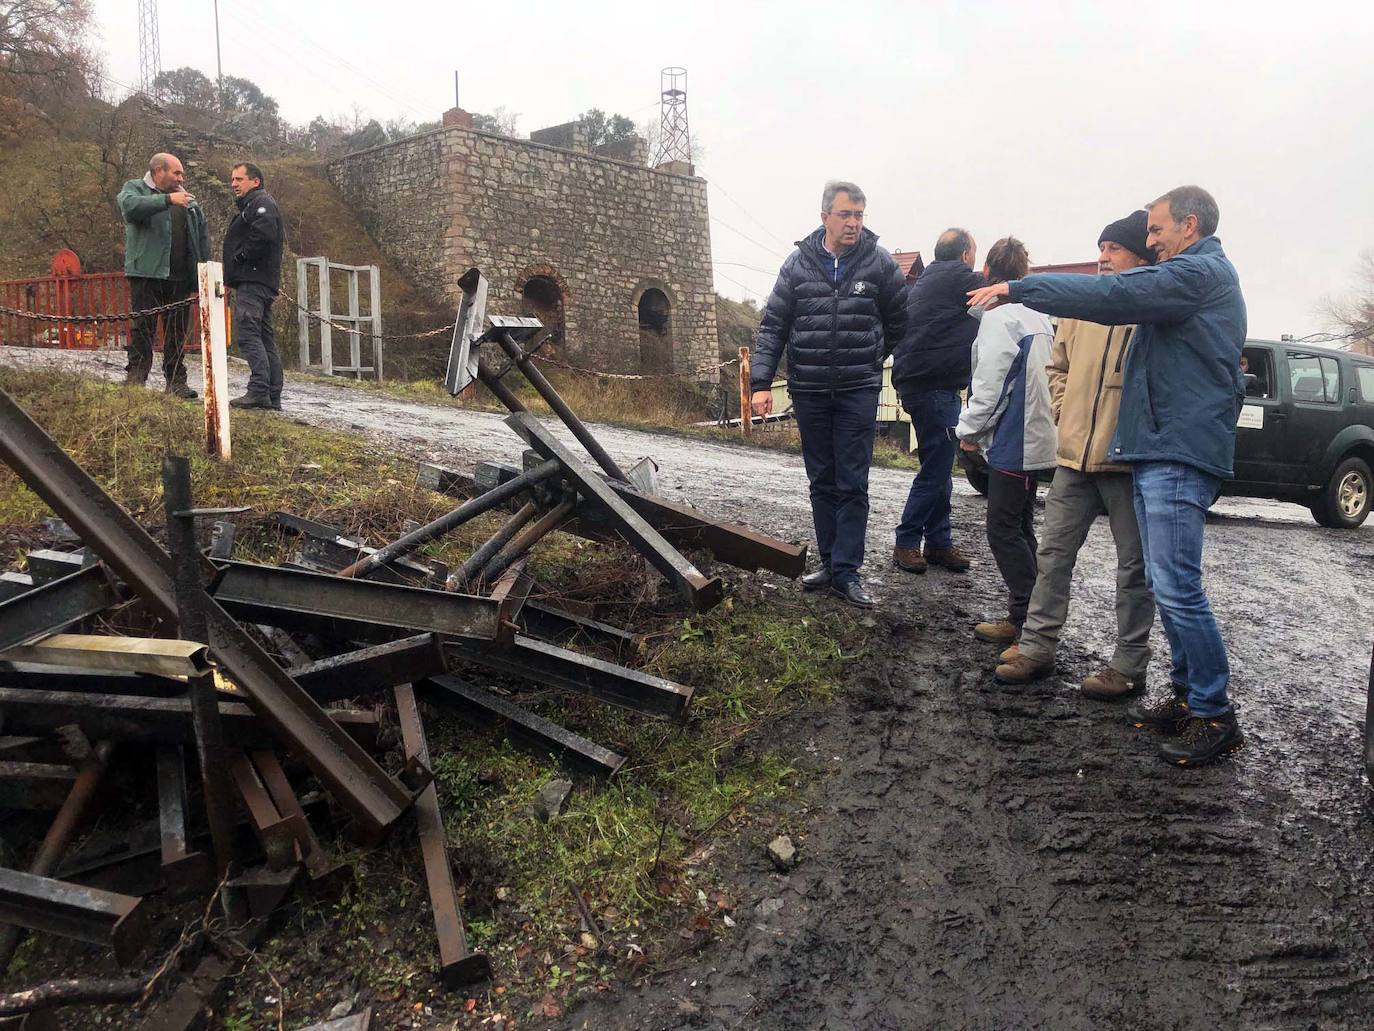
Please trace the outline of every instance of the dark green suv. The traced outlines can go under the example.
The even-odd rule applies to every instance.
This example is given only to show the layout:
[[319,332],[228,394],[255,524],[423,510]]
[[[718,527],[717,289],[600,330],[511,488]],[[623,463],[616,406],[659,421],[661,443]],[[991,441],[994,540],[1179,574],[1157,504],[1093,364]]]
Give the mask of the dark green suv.
[[1300,503],[1310,508],[1317,522],[1326,527],[1357,528],[1367,519],[1374,495],[1374,357],[1293,342],[1251,340],[1243,347],[1247,392],[1238,425],[1233,479],[1223,484],[1222,495],[1262,497]]

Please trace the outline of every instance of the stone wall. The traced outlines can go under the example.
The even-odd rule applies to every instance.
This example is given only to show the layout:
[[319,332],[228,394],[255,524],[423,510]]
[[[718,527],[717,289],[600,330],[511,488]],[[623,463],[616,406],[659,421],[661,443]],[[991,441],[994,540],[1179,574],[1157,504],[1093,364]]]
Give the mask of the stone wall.
[[[528,300],[556,287],[565,329],[557,352],[571,364],[612,373],[657,372],[669,366],[674,374],[702,383],[716,380],[717,348],[706,181],[617,159],[503,137],[454,125],[333,160],[325,170],[381,246],[427,292],[457,305],[457,278],[468,266],[480,267],[490,282],[489,313],[518,314],[532,306]],[[641,342],[640,301],[653,289],[666,295],[669,315],[664,335],[649,330]],[[662,301],[651,293],[645,311]]]

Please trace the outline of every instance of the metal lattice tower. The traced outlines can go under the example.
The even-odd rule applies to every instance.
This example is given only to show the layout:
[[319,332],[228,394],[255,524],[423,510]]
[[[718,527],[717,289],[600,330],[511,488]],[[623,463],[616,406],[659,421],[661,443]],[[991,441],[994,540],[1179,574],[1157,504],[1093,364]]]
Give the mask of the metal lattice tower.
[[687,109],[686,70],[680,67],[667,67],[661,71],[661,124],[657,150],[653,163],[655,165],[676,161],[691,164],[691,147]]
[[155,99],[155,80],[161,71],[157,0],[138,0],[140,76],[139,86],[142,93],[151,99]]

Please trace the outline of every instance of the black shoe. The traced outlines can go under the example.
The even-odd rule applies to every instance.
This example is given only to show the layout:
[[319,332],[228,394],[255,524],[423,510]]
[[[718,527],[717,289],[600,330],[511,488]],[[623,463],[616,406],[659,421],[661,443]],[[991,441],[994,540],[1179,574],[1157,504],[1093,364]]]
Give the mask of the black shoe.
[[855,580],[839,585],[831,584],[831,593],[841,598],[857,608],[873,608],[876,604],[874,597],[867,591],[861,581]]
[[192,400],[198,398],[199,394],[184,381],[174,381],[167,384],[165,388],[166,392],[180,399]]
[[800,581],[802,589],[809,592],[828,589],[831,585],[831,575],[828,569],[822,568],[814,572],[804,575]]
[[1224,755],[1242,747],[1244,739],[1233,712],[1213,717],[1192,717],[1186,720],[1177,737],[1165,742],[1158,751],[1164,761],[1181,766],[1199,766],[1209,764]]
[[1183,723],[1192,716],[1184,694],[1172,690],[1168,695],[1155,701],[1141,701],[1130,706],[1127,711],[1128,720],[1138,728],[1147,728],[1171,734],[1178,733]]
[[280,396],[269,400],[269,405],[272,410],[281,411],[282,407]]
[[271,404],[269,400],[264,398],[257,398],[247,394],[231,399],[228,403],[229,407],[240,409],[271,409]]

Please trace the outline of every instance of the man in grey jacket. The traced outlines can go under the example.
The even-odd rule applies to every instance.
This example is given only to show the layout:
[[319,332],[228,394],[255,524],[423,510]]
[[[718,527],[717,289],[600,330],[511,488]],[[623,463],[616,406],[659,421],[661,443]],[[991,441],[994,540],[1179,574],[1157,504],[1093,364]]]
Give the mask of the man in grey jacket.
[[[147,175],[125,182],[116,201],[125,225],[125,273],[128,281],[131,309],[145,311],[188,298],[197,291],[197,265],[209,258],[209,238],[205,217],[194,197],[183,188],[184,172],[181,162],[171,153],[157,153],[151,157]],[[183,354],[190,318],[189,304],[163,312],[163,369],[168,393],[191,400],[199,395],[188,386]],[[127,383],[144,386],[151,369],[158,316],[154,314],[134,319],[128,350]]]

